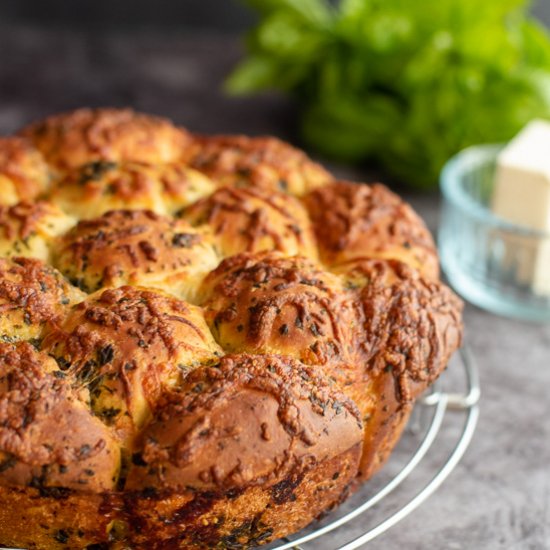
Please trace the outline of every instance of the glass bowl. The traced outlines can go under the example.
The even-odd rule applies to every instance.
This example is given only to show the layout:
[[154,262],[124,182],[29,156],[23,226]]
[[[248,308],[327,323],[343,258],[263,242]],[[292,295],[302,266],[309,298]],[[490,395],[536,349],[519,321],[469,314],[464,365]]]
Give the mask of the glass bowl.
[[534,262],[541,259],[543,250],[548,265],[541,267],[550,278],[550,234],[507,222],[491,213],[490,205],[495,177],[497,156],[504,145],[482,145],[468,148],[449,160],[441,173],[441,187],[444,199],[439,231],[438,243],[442,267],[452,286],[466,299],[476,305],[495,313],[535,321],[550,321],[550,280],[546,290],[534,288],[533,279]]

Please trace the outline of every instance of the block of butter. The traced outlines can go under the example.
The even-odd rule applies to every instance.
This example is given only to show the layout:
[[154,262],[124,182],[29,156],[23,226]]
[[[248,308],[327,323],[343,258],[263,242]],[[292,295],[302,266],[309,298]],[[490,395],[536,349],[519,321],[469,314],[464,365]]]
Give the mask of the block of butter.
[[[535,120],[530,123],[503,149],[498,158],[495,184],[492,200],[492,210],[498,217],[513,223],[550,234],[550,121]],[[550,296],[550,238],[540,239],[529,237],[508,235],[503,239],[506,250],[503,268],[513,266],[519,283],[530,286],[534,294]]]

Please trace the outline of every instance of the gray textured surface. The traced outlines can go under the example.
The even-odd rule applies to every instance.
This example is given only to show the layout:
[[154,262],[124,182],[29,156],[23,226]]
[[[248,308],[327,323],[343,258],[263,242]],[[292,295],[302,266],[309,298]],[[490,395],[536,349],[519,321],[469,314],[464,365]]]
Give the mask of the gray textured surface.
[[538,2],[535,2],[534,11],[546,24],[550,24],[550,0],[538,0]]
[[[76,3],[66,0],[3,0],[0,4],[0,20],[14,23],[77,27],[83,29],[108,27],[112,29],[131,28],[211,29],[218,31],[242,31],[248,28],[255,19],[255,12],[247,6],[245,0],[188,0],[177,2],[170,0],[90,0],[80,0]],[[533,0],[533,11],[543,20],[550,24],[550,0]],[[335,4],[337,0],[328,0]]]
[[[532,325],[501,319],[469,306],[466,312],[467,336],[480,365],[483,388],[482,415],[473,443],[459,467],[433,497],[401,524],[368,546],[373,549],[550,549],[550,326]],[[292,107],[280,98],[269,96],[248,100],[230,100],[219,92],[220,81],[238,57],[239,51],[234,41],[221,38],[140,35],[90,36],[27,30],[20,28],[0,31],[0,133],[10,132],[25,122],[47,113],[83,105],[127,105],[168,116],[194,130],[276,134],[291,139]],[[407,196],[433,229],[437,223],[438,201],[435,196]],[[366,174],[346,172],[357,179],[367,178]],[[338,539],[331,539],[332,548],[338,545]]]

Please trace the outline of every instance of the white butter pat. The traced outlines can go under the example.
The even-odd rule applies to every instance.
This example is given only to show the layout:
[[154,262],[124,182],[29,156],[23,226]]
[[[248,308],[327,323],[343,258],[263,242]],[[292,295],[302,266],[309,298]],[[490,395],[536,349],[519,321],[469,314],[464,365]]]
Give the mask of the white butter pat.
[[[510,142],[500,154],[497,161],[497,171],[491,210],[498,216],[510,222],[550,234],[550,121],[536,120],[526,126],[523,131]],[[535,294],[550,296],[550,239],[537,239],[529,237],[511,237],[504,239],[507,251],[504,261],[506,269],[513,262],[519,282],[530,285]]]

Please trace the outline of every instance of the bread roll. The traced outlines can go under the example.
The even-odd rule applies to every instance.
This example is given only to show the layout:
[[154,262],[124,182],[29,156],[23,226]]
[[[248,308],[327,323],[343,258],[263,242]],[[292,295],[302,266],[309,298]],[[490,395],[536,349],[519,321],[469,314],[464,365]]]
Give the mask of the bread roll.
[[87,407],[70,388],[65,375],[48,355],[38,352],[29,343],[10,344],[0,343],[0,409],[3,418],[0,427],[0,486],[31,486],[45,493],[58,487],[95,492],[113,490],[116,486],[120,465],[120,450],[110,431],[98,419],[93,416]]
[[462,337],[461,315],[463,304],[443,283],[425,278],[407,264],[394,260],[366,260],[355,264],[351,273],[348,265],[344,269],[347,280],[352,280],[359,294],[362,329],[359,336],[360,346],[359,360],[363,366],[363,378],[371,385],[375,398],[371,408],[362,408],[365,431],[365,441],[359,476],[364,479],[371,477],[385,462],[398,439],[409,417],[415,399],[435,381],[447,364],[451,356],[461,343]]
[[[287,357],[267,355],[235,355],[224,357],[218,365],[193,371],[179,390],[168,395],[155,420],[143,430],[140,450],[134,455],[127,485],[128,489],[147,489],[158,495],[176,487],[184,494],[195,493],[194,501],[165,506],[168,526],[156,535],[168,547],[177,543],[189,547],[218,544],[228,547],[265,543],[278,538],[290,528],[294,530],[310,522],[323,510],[337,503],[347,495],[361,452],[362,427],[358,412],[352,402],[313,369]],[[193,514],[196,498],[208,499],[208,505]],[[254,525],[242,521],[243,514],[257,518]]]
[[47,262],[51,262],[51,250],[56,238],[67,231],[76,223],[75,219],[67,215],[54,203],[43,201],[37,202],[22,202],[10,207],[6,206],[0,206],[0,257],[32,257]]
[[186,147],[190,145],[190,136],[186,131],[175,127],[169,120],[153,116],[137,113],[129,109],[83,109],[52,116],[32,124],[21,130],[20,134],[30,140],[41,153],[49,164],[59,173],[96,161],[162,163],[177,161]]
[[29,141],[19,137],[0,137],[0,205],[11,206],[22,201],[33,201],[47,192],[50,184],[50,172],[48,166],[39,152],[33,148]]
[[89,293],[97,291],[101,288],[121,286],[125,284],[149,286],[162,289],[177,296],[193,301],[198,287],[206,274],[218,265],[219,258],[210,232],[192,228],[187,222],[166,217],[144,210],[120,210],[109,212],[96,219],[82,221],[58,241],[54,263],[76,286]]
[[206,198],[200,200],[182,211],[180,215],[195,226],[208,224],[212,229],[222,254],[227,257],[243,252],[279,251],[289,256],[301,255],[317,259],[317,247],[309,219],[307,213],[301,203],[294,197],[283,193],[261,189],[222,187]]
[[250,137],[239,135],[227,136],[196,136],[190,146],[185,149],[184,160],[193,168],[205,174],[218,184],[236,187],[246,187],[261,188],[273,191],[287,192],[293,195],[301,196],[311,190],[326,184],[334,179],[325,169],[311,160],[301,151],[273,137]]
[[71,305],[83,299],[84,294],[69,284],[54,268],[34,259],[18,258],[10,259],[0,258],[0,341],[13,342],[25,340],[37,343],[41,340],[47,323],[57,324],[69,310]]
[[109,161],[96,161],[83,165],[68,172],[55,186],[49,198],[67,212],[81,219],[91,219],[102,215],[110,210],[121,209],[147,209],[163,215],[171,214],[185,206],[209,194],[215,189],[215,185],[207,178],[198,172],[179,164],[150,165],[134,162],[120,163]]
[[369,185],[346,182],[337,182],[313,191],[304,198],[318,239],[321,259],[327,266],[332,267],[355,260],[375,258],[400,260],[419,270],[426,277],[437,279],[439,275],[439,267],[436,250],[432,237],[422,221],[411,207],[384,186],[379,184]]
[[153,414],[157,401],[164,389],[179,385],[187,373],[198,366],[216,362],[223,352],[215,342],[204,320],[201,310],[160,291],[125,286],[120,288],[100,291],[72,309],[61,325],[52,327],[45,337],[42,348],[55,358],[60,366],[74,381],[75,387],[88,390],[92,410],[106,425],[112,426],[124,448],[131,448],[135,434]]

